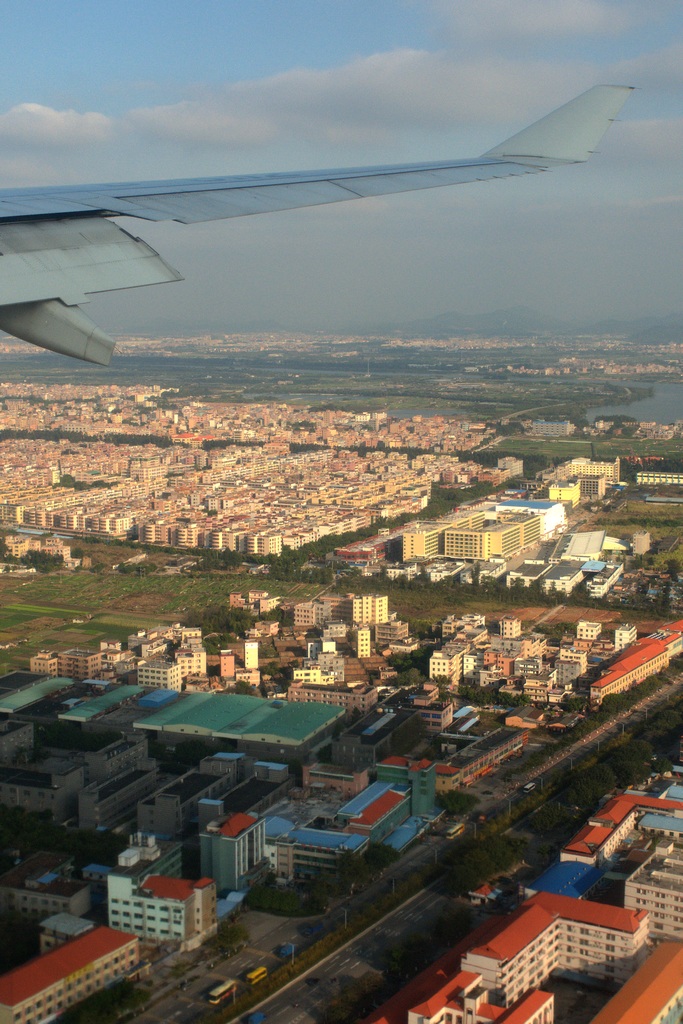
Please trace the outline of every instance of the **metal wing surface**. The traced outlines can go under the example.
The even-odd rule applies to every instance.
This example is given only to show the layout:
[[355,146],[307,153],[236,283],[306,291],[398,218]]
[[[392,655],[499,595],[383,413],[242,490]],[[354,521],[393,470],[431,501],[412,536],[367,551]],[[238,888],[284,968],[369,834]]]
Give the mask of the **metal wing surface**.
[[111,218],[125,216],[151,221],[172,220],[187,224],[330,203],[373,196],[539,172],[563,164],[587,161],[632,89],[622,86],[596,86],[480,157],[466,160],[199,179],[0,190],[0,328],[42,347],[107,366],[115,343],[79,309],[89,294],[182,279],[156,252],[112,222]]

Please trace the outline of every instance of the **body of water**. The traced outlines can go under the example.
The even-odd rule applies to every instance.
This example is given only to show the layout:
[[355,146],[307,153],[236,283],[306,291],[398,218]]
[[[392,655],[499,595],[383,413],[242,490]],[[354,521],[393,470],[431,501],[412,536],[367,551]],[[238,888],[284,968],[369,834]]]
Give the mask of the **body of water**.
[[[652,383],[652,395],[630,403],[624,402],[591,407],[588,418],[593,421],[597,418],[608,418],[615,415],[624,415],[631,416],[640,421],[654,421],[664,425],[683,418],[683,383]],[[643,387],[646,383],[642,381],[622,381],[624,386]]]

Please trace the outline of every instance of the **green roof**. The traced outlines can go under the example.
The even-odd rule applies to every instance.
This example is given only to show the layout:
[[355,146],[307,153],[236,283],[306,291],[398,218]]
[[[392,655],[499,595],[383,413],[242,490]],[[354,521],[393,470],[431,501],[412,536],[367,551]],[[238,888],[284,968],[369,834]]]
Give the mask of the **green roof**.
[[84,701],[58,716],[60,720],[73,721],[83,721],[91,719],[110,710],[142,692],[142,687],[131,685],[121,685],[104,694]]
[[57,692],[73,685],[73,679],[62,677],[44,679],[15,691],[0,696],[0,712],[13,713],[31,705]]
[[291,703],[284,701],[274,701],[252,696],[228,693],[224,694],[187,694],[170,706],[134,723],[135,728],[166,730],[180,733],[295,745],[308,740],[329,724],[344,715],[344,709],[312,703]]

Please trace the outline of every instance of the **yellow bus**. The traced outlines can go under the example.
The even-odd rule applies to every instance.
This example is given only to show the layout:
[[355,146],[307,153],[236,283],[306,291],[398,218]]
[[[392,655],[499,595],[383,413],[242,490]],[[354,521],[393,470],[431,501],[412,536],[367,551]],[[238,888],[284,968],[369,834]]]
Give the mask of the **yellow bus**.
[[446,834],[448,839],[452,839],[464,833],[465,829],[465,825],[461,822],[454,825],[449,828]]
[[266,978],[268,972],[265,966],[256,968],[246,974],[245,979],[250,985],[254,985]]
[[218,1005],[224,1000],[230,996],[235,994],[238,986],[238,981],[234,979],[229,979],[224,982],[214,987],[208,994],[208,1000],[213,1005]]

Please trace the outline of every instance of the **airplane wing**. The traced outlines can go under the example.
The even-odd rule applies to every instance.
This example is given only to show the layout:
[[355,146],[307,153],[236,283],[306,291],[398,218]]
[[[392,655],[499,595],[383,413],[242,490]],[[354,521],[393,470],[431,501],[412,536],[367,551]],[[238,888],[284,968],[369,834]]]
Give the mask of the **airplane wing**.
[[596,86],[481,156],[468,160],[199,179],[0,190],[0,329],[41,347],[107,366],[116,343],[79,308],[90,294],[182,279],[152,248],[114,223],[112,218],[125,216],[154,221],[173,220],[186,224],[316,205],[385,194],[540,172],[561,165],[586,161],[631,93],[630,86]]

